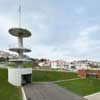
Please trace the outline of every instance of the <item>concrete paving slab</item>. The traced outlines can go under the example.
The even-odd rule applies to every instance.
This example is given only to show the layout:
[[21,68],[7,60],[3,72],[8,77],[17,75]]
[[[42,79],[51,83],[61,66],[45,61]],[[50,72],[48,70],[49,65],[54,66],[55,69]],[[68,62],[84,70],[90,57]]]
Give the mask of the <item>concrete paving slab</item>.
[[51,83],[34,83],[32,84],[31,84],[24,86],[24,90],[27,98],[29,99],[27,100],[88,100],[86,99],[81,97],[73,93],[68,91],[69,90],[66,90],[63,88],[55,84]]
[[83,97],[89,100],[100,100],[100,92],[96,93]]

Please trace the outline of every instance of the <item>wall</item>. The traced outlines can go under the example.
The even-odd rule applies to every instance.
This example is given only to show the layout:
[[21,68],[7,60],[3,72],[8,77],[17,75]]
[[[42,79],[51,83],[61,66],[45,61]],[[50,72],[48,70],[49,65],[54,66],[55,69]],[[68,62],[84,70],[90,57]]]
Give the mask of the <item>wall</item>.
[[78,76],[81,77],[87,77],[88,72],[89,73],[92,74],[93,73],[97,73],[98,77],[99,80],[100,78],[100,70],[78,70]]
[[78,76],[81,77],[86,77],[86,70],[78,70]]
[[15,86],[21,86],[22,84],[22,75],[28,74],[32,74],[32,68],[8,68],[8,82]]

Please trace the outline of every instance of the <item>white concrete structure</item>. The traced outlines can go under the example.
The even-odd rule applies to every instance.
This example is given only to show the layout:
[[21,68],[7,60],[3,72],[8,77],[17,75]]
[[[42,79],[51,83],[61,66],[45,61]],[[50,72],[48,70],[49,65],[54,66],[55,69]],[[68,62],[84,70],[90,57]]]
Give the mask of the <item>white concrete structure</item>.
[[[12,85],[19,86],[20,86],[25,83],[26,80],[24,80],[24,75],[28,75],[31,76],[27,78],[31,78],[32,72],[32,68],[9,68],[8,71],[8,82],[12,84]],[[31,79],[27,80],[30,81],[30,80]]]
[[9,31],[10,34],[17,37],[18,39],[18,47],[8,49],[11,51],[19,53],[18,54],[18,59],[11,59],[8,61],[15,62],[17,64],[18,68],[8,68],[8,79],[9,83],[10,83],[16,86],[20,86],[28,83],[32,83],[31,82],[32,68],[23,68],[24,66],[23,67],[23,62],[30,61],[28,59],[24,58],[23,53],[25,52],[29,52],[32,50],[23,47],[23,38],[30,37],[31,35],[31,34],[28,30],[21,28],[11,28]]

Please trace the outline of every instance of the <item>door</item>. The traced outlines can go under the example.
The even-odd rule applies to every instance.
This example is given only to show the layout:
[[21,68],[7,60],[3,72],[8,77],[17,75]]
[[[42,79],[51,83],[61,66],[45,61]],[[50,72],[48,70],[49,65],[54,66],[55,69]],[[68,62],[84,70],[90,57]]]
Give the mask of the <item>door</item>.
[[24,74],[26,75],[22,75],[22,85],[25,85],[31,83],[31,78],[32,74]]

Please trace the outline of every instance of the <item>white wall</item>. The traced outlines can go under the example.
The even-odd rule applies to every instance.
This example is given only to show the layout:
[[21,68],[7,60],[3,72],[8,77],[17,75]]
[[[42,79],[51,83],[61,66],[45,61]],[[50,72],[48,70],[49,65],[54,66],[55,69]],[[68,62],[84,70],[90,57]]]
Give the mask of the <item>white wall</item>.
[[51,62],[51,68],[55,69],[59,68],[58,67],[56,62]]
[[64,62],[58,62],[54,61],[56,62],[51,62],[51,68],[56,69],[68,69],[68,64]]
[[13,85],[17,86],[21,86],[22,82],[22,75],[28,74],[32,74],[32,68],[8,68],[8,82],[12,84]]

